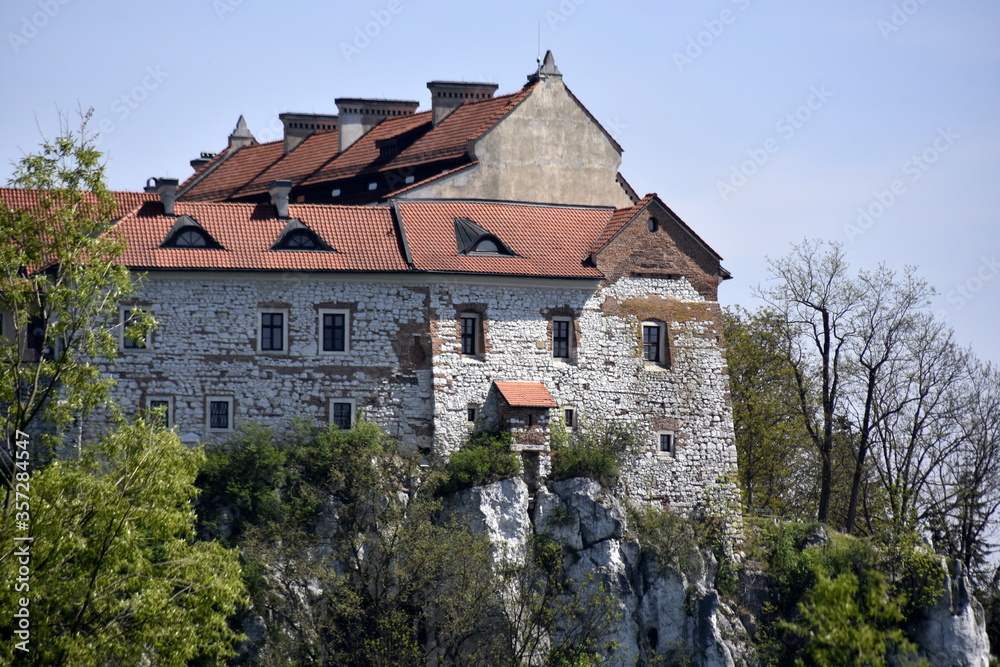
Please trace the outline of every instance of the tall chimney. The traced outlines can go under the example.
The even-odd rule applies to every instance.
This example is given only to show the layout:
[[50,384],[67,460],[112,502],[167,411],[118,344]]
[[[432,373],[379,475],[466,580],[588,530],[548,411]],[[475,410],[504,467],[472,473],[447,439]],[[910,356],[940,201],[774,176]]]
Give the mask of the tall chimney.
[[152,178],[147,181],[145,189],[146,193],[155,193],[159,196],[164,209],[163,214],[166,216],[175,216],[175,209],[176,193],[179,183],[178,179],[174,178]]
[[233,150],[258,143],[255,138],[248,128],[244,116],[240,115],[236,127],[233,132],[229,135],[229,148]]
[[316,132],[334,130],[338,128],[338,115],[309,114],[301,113],[281,113],[278,118],[282,121],[284,132],[284,151],[286,155],[312,134]]
[[435,127],[446,117],[465,102],[492,98],[499,85],[492,83],[430,81],[427,86],[431,93],[432,103],[432,122]]
[[339,98],[335,100],[339,113],[339,154],[343,152],[381,121],[389,117],[412,115],[420,104],[415,101],[350,98]]
[[289,206],[290,192],[292,188],[292,180],[282,179],[284,180],[277,180],[272,182],[268,189],[270,197],[271,203],[277,210],[277,217],[280,219],[289,219]]

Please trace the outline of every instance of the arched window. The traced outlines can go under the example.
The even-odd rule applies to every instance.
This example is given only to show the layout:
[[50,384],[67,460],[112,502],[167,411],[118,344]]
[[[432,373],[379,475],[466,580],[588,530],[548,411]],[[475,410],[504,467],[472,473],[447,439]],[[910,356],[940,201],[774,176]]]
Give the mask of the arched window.
[[315,238],[307,232],[303,231],[296,231],[287,236],[283,245],[284,249],[314,249],[318,248]]
[[477,242],[473,249],[474,252],[482,252],[499,253],[500,249],[495,241],[490,238],[484,238]]
[[195,228],[187,228],[180,231],[177,235],[172,245],[176,247],[199,248],[205,248],[209,245],[205,235],[201,230]]

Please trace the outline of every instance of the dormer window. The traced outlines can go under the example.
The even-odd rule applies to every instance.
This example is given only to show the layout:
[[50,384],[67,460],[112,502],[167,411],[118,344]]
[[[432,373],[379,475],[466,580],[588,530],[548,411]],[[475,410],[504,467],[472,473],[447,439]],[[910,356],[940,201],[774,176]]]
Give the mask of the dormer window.
[[180,231],[175,238],[173,245],[177,247],[205,248],[208,244],[206,236],[201,230],[194,228],[188,228]]
[[291,250],[314,250],[320,247],[314,235],[304,230],[297,230],[285,236],[280,245],[276,246],[276,249]]
[[282,251],[325,251],[330,252],[335,251],[300,220],[292,218],[288,222],[271,249]]
[[190,216],[182,215],[176,221],[167,236],[161,247],[168,248],[219,249],[223,248],[207,231]]
[[496,241],[491,238],[487,237],[477,242],[472,251],[473,252],[478,252],[499,253],[500,249]]
[[460,217],[454,219],[455,231],[458,254],[470,256],[517,256],[500,238],[468,218]]

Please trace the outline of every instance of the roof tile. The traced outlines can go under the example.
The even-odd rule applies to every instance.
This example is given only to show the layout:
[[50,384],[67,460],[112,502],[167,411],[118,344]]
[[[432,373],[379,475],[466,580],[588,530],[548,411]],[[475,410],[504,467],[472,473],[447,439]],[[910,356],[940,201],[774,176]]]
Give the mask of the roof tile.
[[498,390],[511,407],[558,407],[558,405],[542,382],[529,382],[495,381]]

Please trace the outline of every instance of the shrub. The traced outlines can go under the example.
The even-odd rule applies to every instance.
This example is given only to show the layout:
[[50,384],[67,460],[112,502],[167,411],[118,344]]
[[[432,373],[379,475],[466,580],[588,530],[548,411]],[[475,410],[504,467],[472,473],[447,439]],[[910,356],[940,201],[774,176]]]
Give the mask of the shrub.
[[641,446],[641,439],[634,425],[615,422],[600,422],[595,424],[582,426],[573,432],[565,445],[553,440],[551,480],[560,480],[575,477],[586,477],[594,480],[608,488],[614,487],[620,478],[622,463],[626,458],[635,454]]
[[629,525],[633,527],[643,553],[661,565],[675,568],[690,578],[696,577],[700,572],[702,564],[698,551],[698,540],[691,521],[666,509],[660,510],[652,507],[628,508]]
[[445,468],[445,479],[439,493],[446,494],[516,476],[521,472],[520,458],[512,451],[513,437],[508,431],[496,431],[471,434],[461,449],[452,455]]

